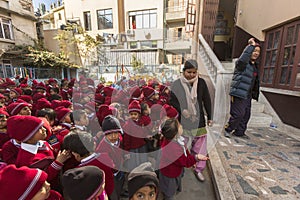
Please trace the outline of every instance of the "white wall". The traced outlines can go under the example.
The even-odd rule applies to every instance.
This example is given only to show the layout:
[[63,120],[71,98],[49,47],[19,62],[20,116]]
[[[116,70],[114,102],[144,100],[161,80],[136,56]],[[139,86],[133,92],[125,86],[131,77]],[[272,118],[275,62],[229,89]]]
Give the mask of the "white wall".
[[262,30],[266,29],[284,22],[286,21],[300,16],[300,0],[239,0],[237,10],[237,25],[256,37],[260,40],[264,40],[264,36]]

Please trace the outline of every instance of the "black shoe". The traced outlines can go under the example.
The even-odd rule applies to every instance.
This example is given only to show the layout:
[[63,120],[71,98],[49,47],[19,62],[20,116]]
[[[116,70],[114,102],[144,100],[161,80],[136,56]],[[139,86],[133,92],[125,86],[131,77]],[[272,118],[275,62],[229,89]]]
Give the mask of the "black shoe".
[[250,137],[245,134],[241,135],[237,135],[234,133],[232,133],[232,135],[240,138],[246,139],[250,139]]
[[232,137],[231,136],[231,134],[225,130],[224,132],[224,136],[228,138]]

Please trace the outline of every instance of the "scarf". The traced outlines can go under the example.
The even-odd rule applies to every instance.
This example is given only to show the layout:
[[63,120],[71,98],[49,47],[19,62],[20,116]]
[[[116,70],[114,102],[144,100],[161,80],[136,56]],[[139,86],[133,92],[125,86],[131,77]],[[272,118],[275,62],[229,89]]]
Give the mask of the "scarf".
[[[188,80],[183,76],[181,76],[180,79],[180,81],[183,87],[187,98],[186,97],[187,103],[187,109],[190,114],[196,117],[197,113],[195,105],[197,101],[197,90],[198,80],[198,76],[190,80]],[[191,90],[189,89],[191,84],[193,84]]]
[[184,141],[186,139],[184,137],[180,136],[175,139],[175,140],[183,149],[184,154],[187,158],[187,154]]

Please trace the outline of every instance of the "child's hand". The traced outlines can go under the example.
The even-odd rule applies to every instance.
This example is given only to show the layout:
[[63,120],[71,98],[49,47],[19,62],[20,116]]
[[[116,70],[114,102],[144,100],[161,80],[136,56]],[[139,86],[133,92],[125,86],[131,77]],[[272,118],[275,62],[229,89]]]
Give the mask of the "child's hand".
[[204,161],[209,160],[209,157],[206,156],[201,154],[197,154],[196,157],[196,159],[200,161],[200,160]]
[[65,150],[61,151],[61,149],[58,153],[56,160],[58,162],[62,164],[71,157],[71,153],[69,151]]

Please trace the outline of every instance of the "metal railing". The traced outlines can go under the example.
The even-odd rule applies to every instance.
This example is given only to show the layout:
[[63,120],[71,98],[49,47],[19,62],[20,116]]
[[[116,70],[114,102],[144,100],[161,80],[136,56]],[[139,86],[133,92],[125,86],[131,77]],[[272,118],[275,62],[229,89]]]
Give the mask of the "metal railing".
[[221,63],[216,56],[206,41],[202,35],[203,34],[199,34],[199,54],[201,58],[205,64],[205,66],[208,71],[213,83],[216,84],[217,80],[217,77],[218,73],[221,73],[225,71]]

